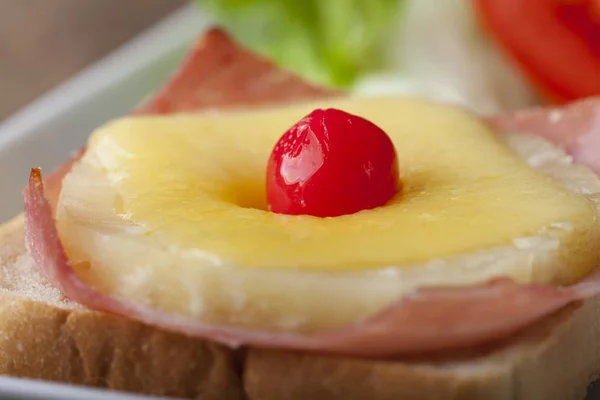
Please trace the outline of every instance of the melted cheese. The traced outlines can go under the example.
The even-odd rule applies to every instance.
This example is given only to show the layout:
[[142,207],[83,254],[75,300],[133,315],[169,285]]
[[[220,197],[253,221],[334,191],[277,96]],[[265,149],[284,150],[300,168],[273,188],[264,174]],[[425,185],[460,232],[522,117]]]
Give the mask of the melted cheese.
[[[594,244],[598,242],[597,205],[591,196],[581,194],[599,186],[597,178],[573,165],[563,167],[584,177],[580,190],[567,190],[555,180],[529,167],[527,162],[471,115],[452,107],[422,101],[391,99],[346,99],[258,111],[236,113],[126,118],[106,125],[91,136],[87,154],[65,179],[58,214],[60,232],[71,259],[90,262],[79,274],[98,289],[126,296],[136,296],[160,308],[210,321],[283,329],[317,330],[361,319],[407,292],[423,285],[467,284],[505,275],[521,282],[564,283],[575,281],[599,264],[600,254]],[[336,218],[276,215],[265,210],[265,168],[272,146],[288,127],[317,107],[334,107],[366,117],[384,129],[395,143],[404,190],[386,206]],[[521,135],[510,142],[515,149],[532,142],[534,150],[548,145]],[[338,314],[332,318],[332,306]]]

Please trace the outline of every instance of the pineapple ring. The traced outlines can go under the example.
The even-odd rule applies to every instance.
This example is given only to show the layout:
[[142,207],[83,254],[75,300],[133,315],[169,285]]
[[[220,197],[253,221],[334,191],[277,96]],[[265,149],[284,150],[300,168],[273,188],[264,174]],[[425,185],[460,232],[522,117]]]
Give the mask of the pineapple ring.
[[[599,179],[584,167],[573,165],[565,154],[541,139],[523,135],[505,135],[503,144],[473,116],[449,106],[405,99],[345,99],[256,112],[185,116],[129,118],[104,126],[91,137],[87,153],[65,178],[57,212],[58,228],[66,250],[79,277],[102,292],[140,302],[162,310],[206,322],[274,330],[312,332],[336,328],[366,318],[415,288],[432,285],[461,285],[480,282],[506,275],[520,282],[569,283],[579,279],[599,263],[600,253],[593,247],[600,237],[597,219]],[[335,107],[366,117],[384,128],[397,146],[404,187],[403,193],[384,207],[335,218],[278,215],[265,211],[264,172],[269,152],[281,133],[313,108]],[[530,169],[514,152],[523,159],[553,180]]]

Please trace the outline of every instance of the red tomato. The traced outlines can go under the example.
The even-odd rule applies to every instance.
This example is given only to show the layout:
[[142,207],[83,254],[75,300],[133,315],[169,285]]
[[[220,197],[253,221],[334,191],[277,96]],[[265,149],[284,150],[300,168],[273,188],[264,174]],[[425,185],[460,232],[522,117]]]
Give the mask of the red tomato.
[[516,62],[537,89],[551,100],[558,102],[565,102],[589,96],[600,95],[600,0],[472,0],[480,17],[498,43]]
[[269,209],[276,213],[297,215],[304,214],[322,217],[330,217],[353,213],[363,210],[382,206],[396,194],[400,186],[398,162],[396,152],[391,140],[382,129],[365,119],[336,109],[317,109],[294,125],[279,139],[272,152],[268,163],[266,184]]

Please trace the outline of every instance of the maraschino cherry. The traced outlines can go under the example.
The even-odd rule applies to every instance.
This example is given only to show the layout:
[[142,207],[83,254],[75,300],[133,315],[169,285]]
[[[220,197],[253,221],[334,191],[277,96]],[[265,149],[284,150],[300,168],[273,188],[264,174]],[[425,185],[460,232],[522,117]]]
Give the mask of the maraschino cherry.
[[272,152],[268,163],[266,185],[269,208],[272,212],[293,215],[309,215],[321,217],[335,217],[381,206],[388,202],[398,192],[400,185],[398,161],[394,146],[388,135],[380,128],[368,120],[337,109],[316,109],[293,126],[279,139]]

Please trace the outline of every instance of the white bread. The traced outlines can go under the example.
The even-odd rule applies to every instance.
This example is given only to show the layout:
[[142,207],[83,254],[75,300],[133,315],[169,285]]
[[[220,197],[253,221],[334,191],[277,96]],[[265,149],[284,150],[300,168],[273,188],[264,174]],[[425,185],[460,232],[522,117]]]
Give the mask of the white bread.
[[[86,309],[66,299],[40,275],[25,248],[22,215],[0,227],[0,374],[103,387],[141,393],[205,399],[400,399],[580,400],[584,397],[587,384],[600,373],[600,298],[571,306],[531,327],[524,332],[496,345],[413,359],[376,361],[269,350],[251,349],[234,351],[210,342],[167,332],[120,317]],[[216,29],[206,36],[202,45],[215,71],[231,73],[239,67],[245,71],[260,68],[263,80],[267,70],[282,74],[266,62],[239,48]],[[220,94],[235,90],[237,103],[268,100],[263,91],[258,98],[244,97],[239,84],[234,88],[223,87]],[[291,90],[290,100],[297,93],[315,97],[326,93],[306,86],[303,90]]]
[[232,351],[216,344],[154,329],[124,318],[88,310],[66,299],[42,277],[25,249],[23,220],[21,215],[3,226],[0,232],[0,280],[0,374],[103,387],[135,392],[191,398],[197,398],[201,393],[204,399],[242,399],[242,394],[237,364]]

